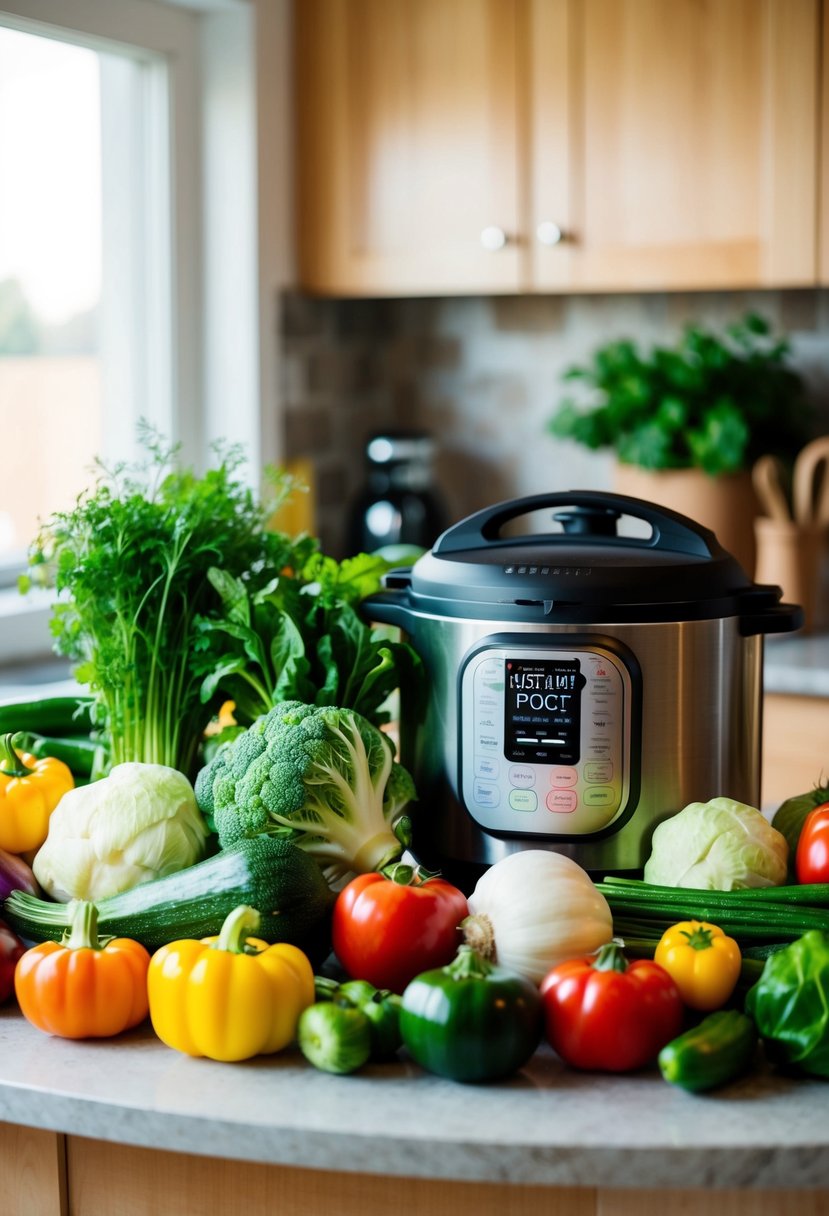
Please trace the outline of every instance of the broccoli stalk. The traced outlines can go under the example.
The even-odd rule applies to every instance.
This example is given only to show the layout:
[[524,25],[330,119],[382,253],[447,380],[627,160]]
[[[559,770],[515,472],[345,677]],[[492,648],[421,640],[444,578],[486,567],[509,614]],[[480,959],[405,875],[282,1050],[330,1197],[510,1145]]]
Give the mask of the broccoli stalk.
[[221,748],[209,765],[198,774],[195,789],[200,808],[216,831],[222,848],[241,837],[261,834],[284,835],[315,857],[332,884],[341,882],[348,874],[379,869],[400,857],[407,840],[408,819],[401,812],[416,795],[410,774],[394,760],[391,743],[379,729],[353,710],[284,702],[258,719],[244,733]]

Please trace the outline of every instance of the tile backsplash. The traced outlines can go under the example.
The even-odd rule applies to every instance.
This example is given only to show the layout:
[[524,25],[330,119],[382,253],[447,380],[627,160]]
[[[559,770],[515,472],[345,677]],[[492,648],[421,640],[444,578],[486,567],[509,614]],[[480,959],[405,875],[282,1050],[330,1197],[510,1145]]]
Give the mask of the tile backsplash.
[[282,409],[285,459],[307,458],[314,469],[317,530],[328,553],[343,555],[348,505],[363,484],[365,437],[384,427],[417,427],[431,432],[437,441],[436,479],[452,520],[503,499],[552,490],[609,488],[613,458],[549,436],[545,426],[563,394],[562,373],[607,341],[627,337],[644,344],[673,341],[689,320],[720,328],[754,309],[792,340],[792,363],[802,373],[815,408],[814,433],[829,432],[829,291],[804,291],[586,296],[535,296],[382,300],[322,300],[291,292],[281,298]]

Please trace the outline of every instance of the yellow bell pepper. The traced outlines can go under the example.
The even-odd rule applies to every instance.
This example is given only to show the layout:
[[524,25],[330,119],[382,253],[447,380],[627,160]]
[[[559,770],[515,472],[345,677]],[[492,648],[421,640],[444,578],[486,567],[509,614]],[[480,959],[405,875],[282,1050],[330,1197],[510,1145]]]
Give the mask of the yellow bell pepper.
[[287,943],[271,944],[246,934],[257,930],[261,914],[244,904],[229,913],[218,936],[199,940],[181,939],[161,947],[152,957],[148,974],[149,1013],[156,1034],[167,1045],[190,1056],[202,1056],[219,1061],[238,1061],[278,1051],[294,1040],[299,1016],[315,1000],[315,981],[310,961],[300,949]]
[[701,921],[691,920],[678,923],[666,930],[656,948],[654,959],[670,974],[677,986],[683,1001],[689,1008],[701,1011],[711,1011],[721,1008],[732,994],[740,974],[741,956],[738,944],[717,926]]
[[13,745],[13,734],[0,735],[0,848],[14,854],[22,854],[39,848],[47,837],[50,817],[63,795],[74,787],[74,778],[70,769],[65,763],[53,757],[38,758],[26,752],[17,753]]

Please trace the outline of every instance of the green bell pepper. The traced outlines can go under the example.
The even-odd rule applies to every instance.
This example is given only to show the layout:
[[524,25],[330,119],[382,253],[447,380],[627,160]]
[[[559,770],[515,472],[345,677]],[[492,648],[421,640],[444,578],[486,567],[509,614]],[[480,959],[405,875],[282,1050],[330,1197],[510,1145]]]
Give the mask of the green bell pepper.
[[404,1045],[416,1063],[428,1071],[457,1081],[472,1082],[492,1081],[511,1075],[525,1064],[539,1045],[542,1026],[541,997],[530,980],[489,962],[468,946],[461,946],[455,959],[449,965],[422,973],[409,983],[403,994],[400,1015],[400,1030]]

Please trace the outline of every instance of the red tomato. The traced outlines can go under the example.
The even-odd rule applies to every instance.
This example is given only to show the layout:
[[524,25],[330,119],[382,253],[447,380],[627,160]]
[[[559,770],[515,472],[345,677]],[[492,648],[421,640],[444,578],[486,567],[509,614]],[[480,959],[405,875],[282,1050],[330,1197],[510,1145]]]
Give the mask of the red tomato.
[[421,881],[414,872],[410,883],[401,883],[378,872],[356,876],[338,895],[333,911],[332,940],[335,954],[351,978],[366,980],[375,986],[400,993],[415,976],[427,970],[445,965],[453,959],[461,942],[458,926],[468,913],[467,900],[461,891],[443,879],[431,877]]
[[618,1072],[635,1070],[651,1062],[666,1043],[678,1035],[682,1025],[684,1008],[677,986],[664,968],[650,960],[638,960],[628,963],[618,945],[610,942],[595,956],[566,961],[554,967],[543,980],[540,988],[545,1015],[547,1037],[555,1050],[565,1062],[579,1069]]
[[798,841],[795,857],[795,866],[798,882],[803,884],[829,882],[829,801],[816,807],[805,818]]
[[21,940],[7,925],[4,921],[0,921],[0,1003],[6,1002],[14,988],[14,975],[17,961],[25,952],[26,948]]

